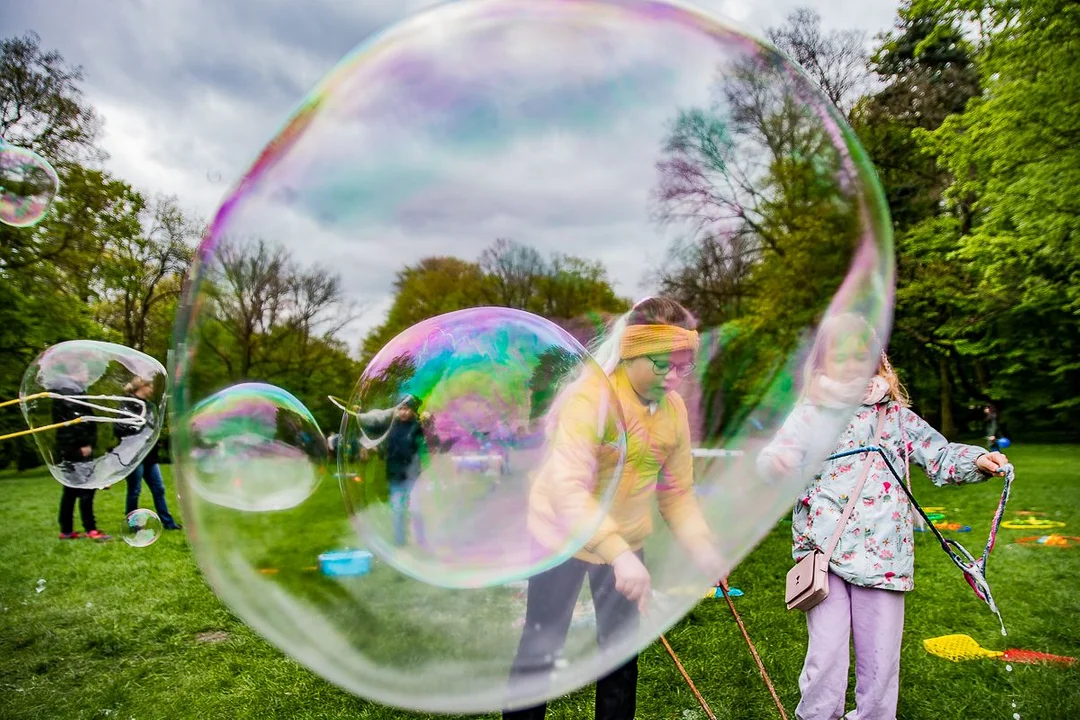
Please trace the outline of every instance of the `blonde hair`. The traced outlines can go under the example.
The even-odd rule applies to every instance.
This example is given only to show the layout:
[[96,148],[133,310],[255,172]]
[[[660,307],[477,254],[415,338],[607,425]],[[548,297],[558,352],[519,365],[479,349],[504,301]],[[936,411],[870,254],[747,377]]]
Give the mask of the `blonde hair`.
[[890,362],[877,333],[864,317],[855,313],[847,312],[826,317],[819,326],[815,339],[803,368],[803,385],[802,394],[804,398],[813,386],[815,378],[823,373],[827,353],[842,340],[852,338],[861,339],[870,351],[879,353],[880,357],[875,372],[887,382],[891,399],[904,407],[910,406],[910,400],[907,392]]

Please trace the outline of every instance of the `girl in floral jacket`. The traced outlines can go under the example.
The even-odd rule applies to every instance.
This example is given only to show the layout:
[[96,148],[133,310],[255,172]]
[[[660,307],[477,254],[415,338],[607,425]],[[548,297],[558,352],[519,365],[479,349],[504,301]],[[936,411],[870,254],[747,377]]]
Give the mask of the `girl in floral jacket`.
[[[826,461],[797,502],[793,514],[793,556],[797,561],[815,548],[826,548],[866,462],[873,462],[854,509],[829,562],[829,595],[806,614],[810,641],[800,679],[801,699],[795,715],[802,720],[835,719],[844,715],[849,665],[849,644],[853,633],[856,658],[856,710],[858,718],[895,719],[905,592],[913,589],[913,508],[879,454],[873,453]],[[897,466],[917,463],[936,485],[983,482],[1009,461],[1002,453],[950,442],[908,408],[908,398],[884,352],[878,349],[873,332],[862,317],[845,313],[824,321],[806,364],[804,396],[758,461],[764,475],[794,473],[819,443],[814,438],[842,426],[845,417],[850,418],[831,454],[873,443],[879,414],[886,414],[878,444]],[[865,379],[878,356],[876,375],[867,383]]]

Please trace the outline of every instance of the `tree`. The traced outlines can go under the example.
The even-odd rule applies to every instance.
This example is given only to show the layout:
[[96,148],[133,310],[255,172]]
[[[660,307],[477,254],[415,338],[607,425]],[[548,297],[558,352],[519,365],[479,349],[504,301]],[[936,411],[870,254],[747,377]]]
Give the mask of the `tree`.
[[365,337],[361,356],[368,360],[398,334],[414,324],[435,316],[457,310],[491,305],[529,311],[561,324],[591,312],[622,311],[627,303],[615,295],[602,264],[566,255],[556,255],[546,259],[535,249],[506,239],[499,239],[481,253],[478,264],[451,257],[429,257],[398,272],[394,285],[394,300],[386,320]]
[[385,321],[366,336],[362,345],[362,360],[369,360],[402,331],[423,320],[452,311],[490,304],[484,273],[479,265],[452,257],[431,257],[420,260],[416,265],[407,266],[398,272],[394,284],[394,299]]
[[945,195],[948,211],[956,218],[959,243],[951,258],[972,268],[973,282],[965,308],[965,327],[952,333],[959,354],[982,359],[990,397],[1010,403],[1032,426],[1073,427],[1080,416],[1080,246],[1080,201],[1073,190],[1080,181],[1080,78],[1080,6],[1065,0],[1017,0],[1009,2],[942,0],[916,0],[913,9],[942,16],[974,29],[982,93],[933,131],[918,133],[924,145],[952,175]]
[[257,378],[278,378],[294,376],[294,385],[302,389],[326,345],[337,345],[336,334],[354,318],[351,307],[344,299],[340,278],[321,268],[300,269],[286,249],[259,239],[243,241],[234,238],[222,240],[211,263],[207,265],[202,293],[206,303],[199,339],[219,360],[227,377],[233,381]]
[[897,257],[897,293],[890,351],[905,380],[916,406],[949,436],[957,432],[954,410],[963,396],[981,395],[977,388],[963,388],[970,364],[961,358],[954,338],[968,316],[962,307],[973,280],[967,268],[951,256],[959,241],[962,207],[957,214],[944,212],[943,194],[952,177],[932,153],[923,152],[917,132],[936,129],[950,114],[961,112],[969,100],[979,94],[979,81],[970,43],[965,41],[961,29],[939,13],[916,10],[908,2],[900,9],[895,30],[879,37],[880,45],[873,57],[872,67],[882,84],[881,89],[862,100],[853,113],[853,124],[878,169],[894,223]]
[[164,304],[175,306],[181,284],[180,279],[191,261],[200,229],[179,207],[176,197],[158,196],[151,206],[140,211],[140,230],[138,234],[114,238],[105,249],[98,294],[101,299],[96,308],[98,321],[117,330],[123,344],[145,352],[156,308]]
[[[659,165],[660,180],[655,193],[658,220],[684,231],[656,279],[663,291],[685,303],[709,328],[725,326],[729,343],[705,382],[705,392],[724,394],[724,404],[707,401],[706,407],[722,407],[724,418],[707,421],[709,428],[723,428],[761,400],[783,370],[785,359],[802,339],[803,329],[816,322],[843,280],[862,235],[858,192],[870,182],[835,138],[842,132],[822,109],[817,92],[806,79],[785,72],[779,57],[743,58],[719,68],[711,107],[682,109],[675,119]],[[772,33],[777,39],[808,52],[834,52],[815,28],[817,19],[803,12],[792,17],[795,27]],[[818,74],[836,95],[851,87],[835,79],[836,68],[820,59]]]
[[7,143],[31,149],[58,165],[103,158],[103,153],[93,145],[100,128],[100,122],[92,107],[84,103],[78,84],[83,78],[81,68],[68,66],[57,51],[44,52],[40,47],[40,37],[36,33],[30,32],[22,36],[0,40],[0,135]]
[[806,7],[794,9],[785,19],[785,25],[766,30],[767,37],[779,48],[799,64],[826,95],[845,115],[849,114],[869,80],[868,57],[865,34],[857,30],[836,30],[826,33],[822,29],[820,15]]
[[479,260],[480,269],[485,273],[488,282],[490,302],[495,305],[520,309],[528,308],[533,298],[540,280],[546,271],[544,259],[538,251],[531,247],[518,244],[506,239],[499,239],[481,253]]

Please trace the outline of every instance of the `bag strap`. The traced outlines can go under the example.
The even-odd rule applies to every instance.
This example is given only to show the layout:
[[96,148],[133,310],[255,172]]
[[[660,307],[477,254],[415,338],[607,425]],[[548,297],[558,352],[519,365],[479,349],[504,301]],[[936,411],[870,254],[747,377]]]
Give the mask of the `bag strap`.
[[[823,552],[827,561],[830,560],[841,535],[844,530],[860,494],[873,462],[872,458],[867,458],[859,478],[827,547]],[[877,446],[883,429],[888,405],[877,406],[878,416],[874,438],[870,445]]]

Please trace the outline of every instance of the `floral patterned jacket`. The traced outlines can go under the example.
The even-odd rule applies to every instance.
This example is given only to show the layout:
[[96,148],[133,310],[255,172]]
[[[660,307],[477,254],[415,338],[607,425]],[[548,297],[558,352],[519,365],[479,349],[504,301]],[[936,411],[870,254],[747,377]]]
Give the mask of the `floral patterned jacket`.
[[[826,548],[862,470],[862,462],[873,462],[857,503],[830,560],[830,571],[857,586],[906,591],[913,590],[914,551],[913,528],[915,513],[908,499],[878,453],[826,461],[796,504],[793,513],[793,556],[796,561],[816,547]],[[950,443],[919,416],[897,403],[859,407],[829,455],[873,443],[879,409],[887,412],[879,443],[898,472],[903,473],[905,458],[922,468],[936,485],[982,482],[989,477],[976,468],[976,459],[988,451],[980,447]],[[812,439],[837,411],[803,402],[795,408],[772,442],[759,456],[759,467],[768,474],[769,456],[781,450],[803,454],[813,446]]]

